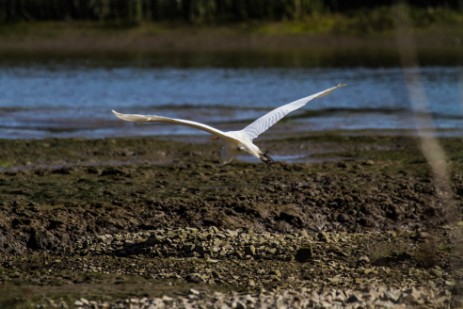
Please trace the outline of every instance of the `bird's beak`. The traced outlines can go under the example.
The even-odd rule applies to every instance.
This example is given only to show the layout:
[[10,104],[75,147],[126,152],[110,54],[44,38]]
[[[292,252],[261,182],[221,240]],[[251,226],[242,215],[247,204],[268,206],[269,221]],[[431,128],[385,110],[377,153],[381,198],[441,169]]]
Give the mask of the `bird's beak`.
[[272,157],[267,154],[268,153],[263,153],[260,158],[262,162],[264,162],[267,166],[271,168],[272,166],[275,162]]

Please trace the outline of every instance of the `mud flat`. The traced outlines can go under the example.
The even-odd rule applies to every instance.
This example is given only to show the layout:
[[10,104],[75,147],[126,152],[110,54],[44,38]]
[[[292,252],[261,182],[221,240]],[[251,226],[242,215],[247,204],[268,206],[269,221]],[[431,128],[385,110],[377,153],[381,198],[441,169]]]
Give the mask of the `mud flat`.
[[239,162],[226,166],[218,165],[218,145],[161,140],[156,138],[9,140],[0,140],[0,307],[11,308],[63,307],[104,308],[153,308],[232,307],[236,308],[305,306],[316,307],[390,307],[395,306],[437,308],[462,305],[461,233],[461,211],[463,204],[463,142],[458,138],[440,139],[447,153],[452,192],[443,195],[414,137],[388,136],[345,136],[335,133],[265,141],[260,144],[276,155],[299,154],[309,156],[294,163],[280,162],[270,169],[263,164]]

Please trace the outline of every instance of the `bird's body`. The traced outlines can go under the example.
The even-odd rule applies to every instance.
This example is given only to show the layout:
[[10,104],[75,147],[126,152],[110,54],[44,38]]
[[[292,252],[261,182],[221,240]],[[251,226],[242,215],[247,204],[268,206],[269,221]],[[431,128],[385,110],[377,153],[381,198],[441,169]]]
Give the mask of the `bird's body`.
[[210,133],[219,138],[223,143],[221,154],[222,161],[225,165],[230,162],[235,158],[237,154],[244,152],[248,153],[259,159],[270,166],[274,162],[272,158],[261,150],[252,141],[289,113],[304,106],[311,100],[328,94],[338,88],[344,86],[340,84],[315,94],[298,100],[279,107],[262,116],[240,131],[231,131],[225,132],[202,123],[188,120],[171,118],[154,115],[122,114],[113,110],[115,116],[125,121],[142,122],[160,122],[190,126]]

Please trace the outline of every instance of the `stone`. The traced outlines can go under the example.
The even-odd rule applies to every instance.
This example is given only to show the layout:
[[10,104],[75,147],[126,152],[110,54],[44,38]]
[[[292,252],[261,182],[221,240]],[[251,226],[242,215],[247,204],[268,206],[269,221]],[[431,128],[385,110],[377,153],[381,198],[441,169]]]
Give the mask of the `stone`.
[[311,260],[313,256],[313,252],[311,247],[302,247],[298,249],[295,256],[295,260],[301,263],[303,263],[307,262]]
[[246,246],[245,249],[245,253],[249,255],[255,256],[256,254],[256,250],[255,246],[251,244],[251,245]]

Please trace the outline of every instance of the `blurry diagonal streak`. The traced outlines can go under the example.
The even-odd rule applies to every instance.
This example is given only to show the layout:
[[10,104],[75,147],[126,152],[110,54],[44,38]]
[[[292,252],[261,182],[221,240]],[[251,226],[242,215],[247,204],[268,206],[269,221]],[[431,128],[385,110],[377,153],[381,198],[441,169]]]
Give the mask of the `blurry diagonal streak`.
[[453,290],[454,304],[461,304],[463,297],[463,281],[461,276],[463,268],[461,256],[463,258],[463,236],[462,229],[458,225],[461,219],[460,212],[453,193],[447,158],[444,150],[436,136],[436,131],[430,111],[430,107],[420,75],[419,64],[417,58],[416,48],[413,31],[410,19],[407,5],[399,1],[395,8],[396,36],[399,55],[402,67],[407,69],[403,70],[406,86],[414,115],[415,124],[419,141],[420,149],[431,169],[436,191],[441,203],[445,209],[446,221],[450,228],[449,237],[450,243],[452,250],[451,254],[450,267],[452,274],[457,281],[457,284]]

